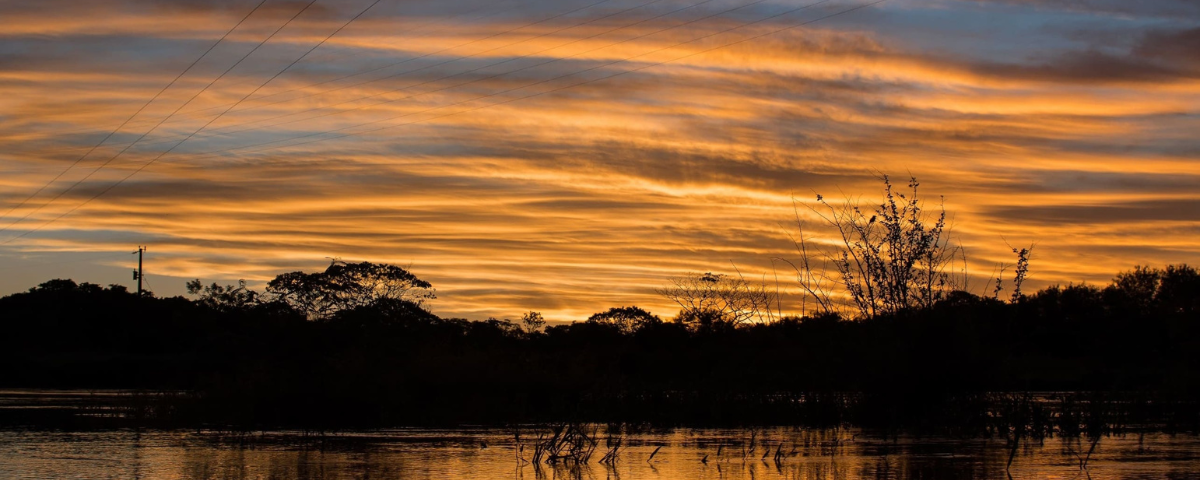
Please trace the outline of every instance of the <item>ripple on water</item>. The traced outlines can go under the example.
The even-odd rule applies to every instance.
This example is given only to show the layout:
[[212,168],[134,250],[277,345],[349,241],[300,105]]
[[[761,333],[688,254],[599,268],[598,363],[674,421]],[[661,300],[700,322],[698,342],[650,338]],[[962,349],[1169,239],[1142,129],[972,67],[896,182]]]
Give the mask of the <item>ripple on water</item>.
[[[599,454],[583,468],[522,465],[511,430],[487,429],[406,429],[352,433],[315,437],[295,432],[266,432],[240,438],[193,432],[70,432],[0,431],[0,478],[33,479],[58,478],[95,479],[351,479],[384,478],[421,479],[466,478],[563,479],[567,478],[758,479],[766,478],[819,479],[1005,478],[1009,452],[1002,440],[894,437],[884,438],[854,433],[776,428],[756,432],[753,454],[745,451],[751,435],[747,430],[685,429],[625,435],[619,461],[610,466],[596,463]],[[1103,438],[1088,458],[1086,473],[1079,466],[1090,446],[1088,441],[1051,439],[1041,444],[1021,445],[1009,471],[1013,478],[1114,478],[1131,479],[1200,478],[1200,438],[1185,435],[1137,434]],[[651,463],[645,460],[660,446]]]

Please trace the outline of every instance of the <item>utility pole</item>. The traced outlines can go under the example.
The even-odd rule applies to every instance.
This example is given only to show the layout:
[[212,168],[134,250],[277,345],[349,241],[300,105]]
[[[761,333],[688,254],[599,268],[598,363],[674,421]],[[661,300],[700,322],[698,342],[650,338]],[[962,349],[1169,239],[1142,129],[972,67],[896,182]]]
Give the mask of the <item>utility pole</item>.
[[140,298],[143,294],[143,279],[144,275],[143,270],[143,254],[146,250],[146,246],[138,246],[138,250],[130,254],[138,254],[138,268],[133,273],[133,278],[138,281],[137,294]]

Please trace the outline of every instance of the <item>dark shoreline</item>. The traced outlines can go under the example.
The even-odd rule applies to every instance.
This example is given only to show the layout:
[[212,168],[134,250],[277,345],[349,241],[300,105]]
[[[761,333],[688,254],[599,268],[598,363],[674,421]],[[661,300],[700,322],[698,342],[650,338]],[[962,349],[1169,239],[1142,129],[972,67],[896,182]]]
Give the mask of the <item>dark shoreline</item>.
[[239,421],[221,406],[191,392],[163,392],[124,390],[25,390],[0,390],[0,429],[74,431],[132,429],[244,432],[289,429],[320,433],[343,431],[367,431],[391,428],[458,428],[466,426],[496,428],[529,425],[601,424],[628,429],[789,427],[819,429],[856,429],[878,435],[929,435],[959,438],[1011,438],[1015,436],[1036,440],[1059,437],[1084,438],[1141,433],[1200,434],[1200,400],[1135,392],[1010,392],[913,398],[854,393],[815,393],[767,399],[745,397],[722,404],[707,404],[702,415],[697,415],[697,405],[680,402],[666,412],[644,404],[627,406],[643,413],[636,417],[616,417],[602,411],[568,416],[440,422],[401,421],[371,422],[334,412],[313,411],[306,421],[279,422]]

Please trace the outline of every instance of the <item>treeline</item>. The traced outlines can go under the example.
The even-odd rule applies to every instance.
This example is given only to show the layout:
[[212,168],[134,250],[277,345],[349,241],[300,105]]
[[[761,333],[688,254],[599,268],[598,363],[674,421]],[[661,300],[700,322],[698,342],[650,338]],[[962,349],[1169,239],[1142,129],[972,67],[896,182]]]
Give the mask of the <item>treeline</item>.
[[912,417],[914,411],[941,415],[947,404],[931,399],[964,398],[988,392],[1058,391],[1153,392],[1172,398],[1200,399],[1200,273],[1184,265],[1138,269],[1118,275],[1110,285],[1054,287],[1005,301],[952,291],[931,305],[849,320],[834,314],[744,322],[710,321],[721,316],[686,311],[666,321],[635,307],[615,308],[572,324],[545,326],[532,314],[521,321],[438,318],[423,303],[435,296],[431,286],[400,267],[365,263],[334,265],[324,272],[282,274],[261,294],[241,286],[189,285],[197,299],[140,297],[121,288],[54,280],[0,299],[0,387],[121,388],[187,392],[170,405],[171,414],[191,422],[248,425],[387,425],[568,420],[695,423],[738,422],[786,423],[838,410],[850,391],[886,404],[891,419]]

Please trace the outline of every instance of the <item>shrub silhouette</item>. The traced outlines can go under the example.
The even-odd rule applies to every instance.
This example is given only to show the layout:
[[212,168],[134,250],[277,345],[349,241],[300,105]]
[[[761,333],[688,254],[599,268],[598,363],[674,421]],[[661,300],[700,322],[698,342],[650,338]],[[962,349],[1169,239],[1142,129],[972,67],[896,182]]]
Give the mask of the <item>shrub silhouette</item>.
[[819,251],[834,267],[838,275],[834,280],[826,270],[815,271],[802,229],[798,247],[802,257],[797,273],[801,287],[814,299],[823,313],[833,313],[837,308],[828,291],[828,283],[833,280],[839,283],[861,317],[894,314],[910,308],[929,308],[961,285],[948,269],[962,250],[950,243],[946,222],[946,213],[943,207],[931,214],[927,211],[924,199],[920,197],[916,177],[909,180],[907,193],[896,191],[887,175],[881,177],[884,189],[882,202],[866,209],[858,200],[848,199],[836,207],[817,194],[816,201],[821,208],[810,207],[811,211],[834,229],[840,245],[832,251]]

